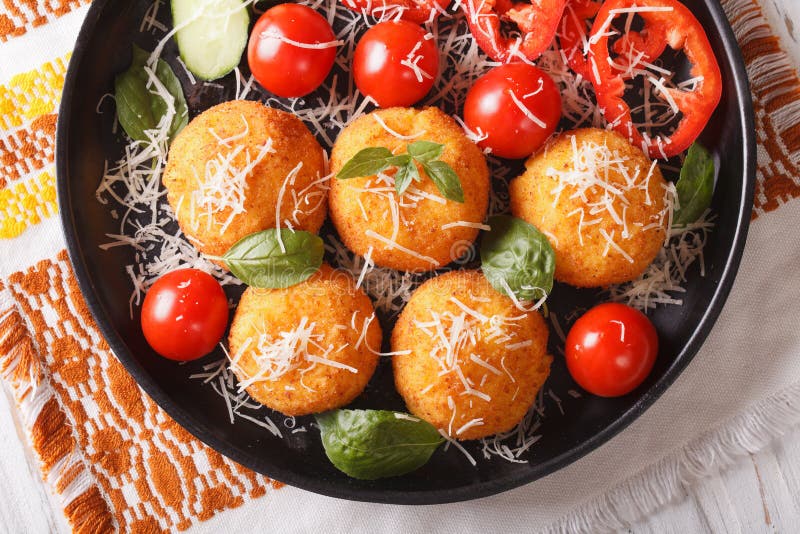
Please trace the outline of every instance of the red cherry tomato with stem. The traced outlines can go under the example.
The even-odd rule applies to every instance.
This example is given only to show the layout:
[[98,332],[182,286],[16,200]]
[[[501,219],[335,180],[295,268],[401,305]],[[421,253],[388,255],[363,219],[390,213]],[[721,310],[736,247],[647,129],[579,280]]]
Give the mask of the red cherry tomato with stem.
[[336,55],[335,35],[327,20],[311,8],[298,4],[280,4],[266,11],[257,21],[252,31],[248,45],[248,64],[255,78],[265,89],[281,97],[297,97],[305,95],[313,91],[324,81],[331,69]]
[[565,352],[568,369],[574,380],[583,388],[593,394],[604,397],[615,397],[627,394],[640,385],[652,370],[658,351],[658,339],[656,331],[649,319],[641,312],[626,305],[615,303],[606,303],[594,307],[577,320],[567,335]]
[[526,157],[541,147],[555,130],[561,117],[561,100],[559,91],[552,79],[542,69],[523,63],[512,63],[493,68],[477,80],[467,93],[464,108],[464,122],[472,132],[488,136],[478,144],[483,148],[490,148],[493,155],[505,158],[516,159]]
[[411,106],[425,96],[430,90],[438,73],[439,57],[435,42],[430,34],[418,24],[402,20],[378,23],[368,30],[362,37],[355,50],[352,68],[355,82],[359,90],[376,101],[380,107]]
[[229,314],[227,297],[219,284],[211,275],[196,269],[181,269],[163,275],[151,286],[144,299],[141,315],[142,329],[146,340],[155,351],[168,359],[184,361],[197,359],[211,352],[220,341],[227,327]]

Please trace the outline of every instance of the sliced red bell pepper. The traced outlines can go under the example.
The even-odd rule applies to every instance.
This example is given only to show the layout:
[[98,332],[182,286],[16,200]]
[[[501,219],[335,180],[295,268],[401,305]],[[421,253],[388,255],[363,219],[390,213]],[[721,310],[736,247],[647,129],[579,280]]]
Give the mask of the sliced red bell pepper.
[[[591,79],[592,69],[586,57],[588,50],[588,28],[592,25],[588,22],[596,16],[602,4],[601,0],[567,0],[559,30],[560,44],[565,53],[570,68],[585,79]],[[615,69],[627,77],[633,77],[633,70],[643,61],[651,61],[660,56],[666,47],[666,40],[662,31],[656,31],[652,28],[646,28],[641,31],[630,31],[613,43],[612,50],[619,56],[616,60]]]
[[589,21],[594,18],[600,7],[602,2],[598,0],[567,0],[559,28],[559,38],[561,47],[565,54],[570,68],[585,79],[590,79],[591,69],[584,54],[584,50],[587,46]]
[[[681,153],[691,145],[703,130],[720,100],[722,91],[722,76],[712,48],[703,27],[687,7],[676,0],[607,0],[597,14],[591,33],[589,62],[593,73],[590,77],[594,87],[598,104],[612,128],[630,140],[632,144],[640,147],[653,158],[667,158]],[[692,90],[664,88],[665,99],[674,103],[682,115],[676,129],[668,136],[659,135],[652,138],[642,134],[633,123],[630,106],[623,99],[625,91],[625,79],[611,64],[609,45],[611,22],[614,17],[627,13],[632,9],[644,20],[645,28],[639,35],[649,34],[639,43],[652,40],[654,35],[663,35],[665,43],[675,50],[683,50],[686,58],[692,65],[690,72],[696,82]]]
[[393,13],[398,7],[403,9],[401,16],[402,19],[422,24],[429,22],[438,17],[441,13],[445,12],[451,0],[342,0],[342,4],[354,11],[361,12],[365,12],[374,16],[379,17],[385,13]]
[[[530,3],[507,0],[462,0],[462,5],[466,13],[470,29],[480,48],[495,61],[506,63],[519,59],[535,60],[545,50],[549,47],[554,37],[564,9],[565,0],[535,0]],[[517,27],[520,35],[504,35],[500,22],[514,23]]]

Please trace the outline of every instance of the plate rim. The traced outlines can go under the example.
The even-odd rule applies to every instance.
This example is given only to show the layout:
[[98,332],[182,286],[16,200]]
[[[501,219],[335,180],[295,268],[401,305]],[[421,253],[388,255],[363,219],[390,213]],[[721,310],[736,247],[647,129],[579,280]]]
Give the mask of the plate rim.
[[702,0],[708,9],[715,26],[720,29],[720,38],[725,55],[733,60],[730,64],[735,92],[738,97],[743,136],[743,192],[738,207],[738,215],[731,248],[722,270],[719,283],[693,334],[659,380],[629,409],[619,414],[613,422],[580,444],[520,474],[452,489],[408,491],[356,488],[341,484],[331,485],[326,479],[307,477],[251,458],[224,440],[217,438],[182,407],[174,404],[130,353],[121,337],[110,321],[89,274],[77,234],[68,183],[69,169],[68,139],[71,122],[71,104],[77,81],[77,72],[102,13],[113,0],[95,0],[90,6],[77,38],[66,74],[59,110],[56,132],[56,169],[59,216],[68,254],[80,291],[93,318],[113,354],[133,377],[139,386],[162,409],[183,428],[206,445],[243,466],[282,483],[330,497],[367,502],[408,505],[430,505],[465,501],[494,495],[535,481],[573,463],[610,440],[645,412],[677,378],[695,357],[720,315],[734,282],[741,260],[749,228],[756,180],[756,148],[754,112],[749,82],[742,54],[729,21],[717,0]]

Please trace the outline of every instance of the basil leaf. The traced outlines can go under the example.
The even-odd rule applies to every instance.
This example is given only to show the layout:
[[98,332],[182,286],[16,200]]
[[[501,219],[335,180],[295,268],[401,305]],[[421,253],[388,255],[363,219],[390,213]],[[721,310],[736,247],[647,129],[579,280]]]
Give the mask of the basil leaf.
[[359,177],[371,176],[386,169],[391,165],[388,160],[393,157],[392,152],[384,147],[369,147],[361,150],[352,158],[347,162],[337,174],[337,178],[342,179],[347,179]]
[[400,167],[407,165],[412,162],[412,157],[406,153],[401,155],[395,155],[387,159],[387,163],[391,166]]
[[[118,120],[129,137],[136,141],[149,141],[145,131],[156,129],[163,116],[167,113],[167,103],[162,97],[154,93],[154,88],[148,88],[149,78],[145,67],[150,54],[133,45],[133,60],[129,69],[115,78],[115,96]],[[174,99],[175,114],[168,130],[168,136],[171,141],[188,123],[188,109],[180,83],[167,63],[159,59],[156,63],[154,74]]]
[[532,225],[521,219],[505,215],[492,216],[488,221],[491,230],[483,236],[480,252],[483,273],[494,288],[499,292],[508,296],[505,284],[520,300],[536,300],[552,292],[555,265],[555,254],[545,235]]
[[398,195],[402,195],[410,184],[411,180],[421,181],[419,173],[414,161],[419,162],[445,198],[463,203],[464,195],[458,175],[448,164],[438,159],[444,150],[444,145],[427,141],[417,141],[407,145],[407,154],[395,155],[385,147],[372,147],[361,150],[343,166],[336,178],[345,179],[373,175],[390,167],[396,167],[395,186]]
[[395,181],[395,188],[398,196],[402,196],[410,184],[412,180],[419,181],[420,179],[419,173],[416,165],[413,160],[409,157],[409,162],[403,166],[399,167],[394,177]]
[[684,226],[692,223],[699,219],[711,203],[713,194],[715,165],[711,154],[696,141],[690,147],[681,169],[679,179],[675,185],[680,206],[673,215],[673,226]]
[[441,156],[445,147],[444,145],[428,141],[421,140],[407,145],[407,152],[415,159],[421,163],[427,163],[437,159]]
[[320,427],[322,441],[326,454],[335,467],[354,478],[368,480],[402,475],[417,469],[426,463],[436,449],[444,440],[437,430],[427,422],[397,412],[376,410],[336,410],[317,415],[316,419]]
[[278,238],[278,232],[274,228],[247,235],[232,246],[222,258],[225,263],[234,275],[248,285],[259,288],[285,288],[302,282],[317,272],[322,263],[324,251],[323,242],[319,236],[305,231],[295,231],[285,228],[278,229],[285,251],[281,250]]
[[460,181],[458,176],[452,168],[445,162],[438,160],[427,163],[423,163],[423,168],[428,175],[445,198],[462,203],[464,202],[464,196]]

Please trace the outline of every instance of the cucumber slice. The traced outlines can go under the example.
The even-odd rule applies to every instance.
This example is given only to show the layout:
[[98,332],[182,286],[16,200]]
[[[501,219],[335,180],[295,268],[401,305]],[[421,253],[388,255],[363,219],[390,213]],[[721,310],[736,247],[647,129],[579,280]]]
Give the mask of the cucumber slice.
[[174,27],[181,27],[175,35],[181,58],[187,67],[197,78],[208,81],[220,78],[233,70],[239,63],[247,43],[249,34],[248,30],[250,19],[248,11],[241,0],[171,0],[171,6]]

